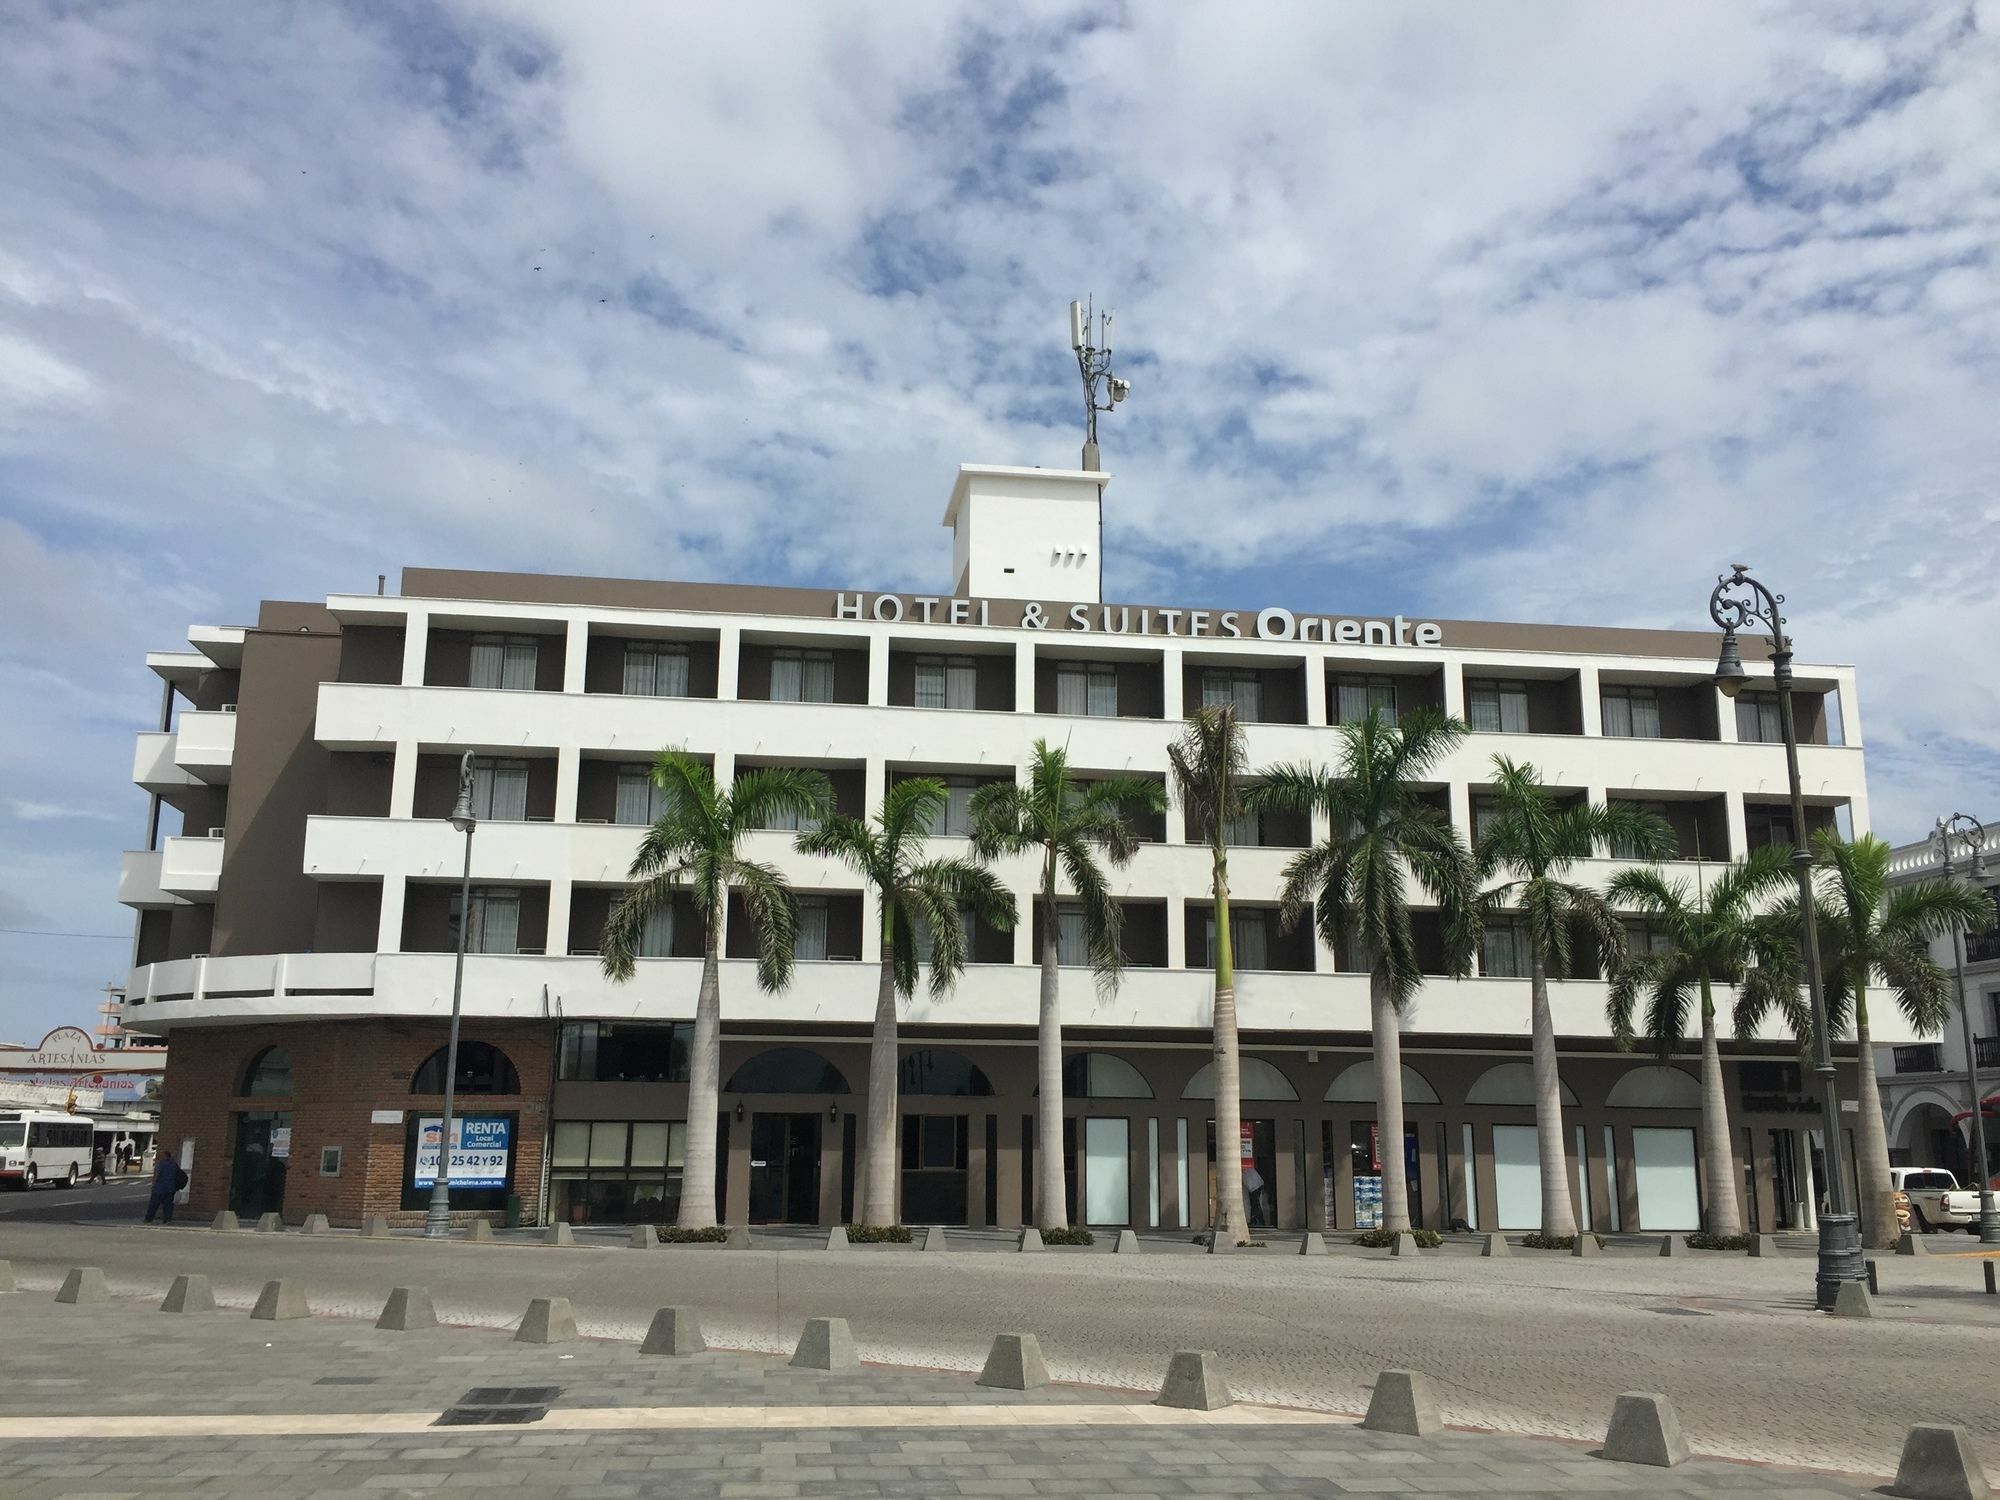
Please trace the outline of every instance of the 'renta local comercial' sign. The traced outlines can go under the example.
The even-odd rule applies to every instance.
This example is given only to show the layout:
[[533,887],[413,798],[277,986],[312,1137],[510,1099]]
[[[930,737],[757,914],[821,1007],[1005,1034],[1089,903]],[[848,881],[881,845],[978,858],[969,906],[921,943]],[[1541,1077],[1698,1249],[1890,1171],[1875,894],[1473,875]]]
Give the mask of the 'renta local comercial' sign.
[[1079,603],[1046,605],[1036,601],[1017,602],[975,598],[888,594],[836,593],[834,615],[836,619],[1034,629],[1073,632],[1229,640],[1238,639],[1391,647],[1435,648],[1444,643],[1440,624],[1403,617],[1369,618],[1299,615],[1281,607],[1268,607],[1252,615],[1242,611]]

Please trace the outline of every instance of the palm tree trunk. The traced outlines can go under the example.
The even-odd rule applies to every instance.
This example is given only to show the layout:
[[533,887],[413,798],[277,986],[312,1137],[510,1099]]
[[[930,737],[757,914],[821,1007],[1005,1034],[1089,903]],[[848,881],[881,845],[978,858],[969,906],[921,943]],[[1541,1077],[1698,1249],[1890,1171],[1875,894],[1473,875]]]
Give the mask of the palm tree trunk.
[[1703,1164],[1704,1224],[1710,1234],[1735,1237],[1744,1233],[1739,1190],[1740,1178],[1734,1158],[1710,980],[1704,972],[1701,981],[1701,1148]]
[[1213,1043],[1215,1158],[1212,1164],[1216,1182],[1218,1222],[1211,1232],[1226,1235],[1232,1243],[1246,1243],[1250,1240],[1241,1164],[1241,1076],[1238,1029],[1233,980],[1233,955],[1229,932],[1229,898],[1225,864],[1218,850],[1214,865],[1215,922],[1215,988],[1212,1023]]
[[691,1042],[682,1180],[677,1222],[681,1229],[706,1229],[719,1223],[716,1195],[719,1100],[719,1039],[720,1023],[719,968],[720,935],[716,922],[710,921],[705,938],[703,964]]
[[1381,1157],[1382,1195],[1382,1228],[1392,1232],[1411,1230],[1405,1151],[1404,1105],[1400,1053],[1400,1021],[1385,973],[1380,972],[1379,963],[1370,977],[1371,1018],[1377,1091],[1377,1148]]
[[1859,1104],[1855,1152],[1864,1245],[1872,1249],[1893,1249],[1902,1234],[1895,1212],[1885,1128],[1864,993],[1856,995],[1855,1014],[1857,1043],[1859,1051],[1856,1090]]
[[1568,1174],[1556,1042],[1548,993],[1546,962],[1539,939],[1531,938],[1531,1039],[1540,1171],[1542,1234],[1568,1238],[1579,1233]]
[[1065,1101],[1062,1085],[1063,1046],[1059,996],[1057,914],[1055,903],[1044,890],[1044,926],[1041,956],[1038,1062],[1039,1098],[1037,1133],[1042,1148],[1035,1157],[1037,1222],[1043,1231],[1068,1229],[1065,1189],[1064,1152]]
[[862,1203],[859,1223],[871,1226],[891,1226],[897,1222],[896,1136],[898,1120],[898,1013],[893,951],[889,920],[885,919],[884,950],[881,958],[877,1008],[871,1038]]

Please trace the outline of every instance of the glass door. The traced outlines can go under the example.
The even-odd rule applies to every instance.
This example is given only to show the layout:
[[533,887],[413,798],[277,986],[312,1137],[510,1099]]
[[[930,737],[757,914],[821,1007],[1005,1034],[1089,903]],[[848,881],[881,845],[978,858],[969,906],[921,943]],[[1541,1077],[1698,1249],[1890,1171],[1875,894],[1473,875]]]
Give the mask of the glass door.
[[246,1112],[236,1116],[235,1138],[232,1152],[229,1208],[245,1219],[283,1210],[284,1189],[288,1165],[291,1120],[289,1112]]

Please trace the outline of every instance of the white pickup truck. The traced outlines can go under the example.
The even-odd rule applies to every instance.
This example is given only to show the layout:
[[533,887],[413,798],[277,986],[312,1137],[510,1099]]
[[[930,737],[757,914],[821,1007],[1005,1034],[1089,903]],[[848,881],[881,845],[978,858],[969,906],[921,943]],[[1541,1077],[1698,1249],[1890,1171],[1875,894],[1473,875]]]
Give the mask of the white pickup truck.
[[1964,1229],[1968,1232],[1977,1232],[1980,1205],[1978,1191],[1960,1188],[1951,1170],[1933,1167],[1891,1168],[1892,1184],[1898,1195],[1898,1207],[1907,1203],[1910,1229],[1920,1233],[1936,1230]]

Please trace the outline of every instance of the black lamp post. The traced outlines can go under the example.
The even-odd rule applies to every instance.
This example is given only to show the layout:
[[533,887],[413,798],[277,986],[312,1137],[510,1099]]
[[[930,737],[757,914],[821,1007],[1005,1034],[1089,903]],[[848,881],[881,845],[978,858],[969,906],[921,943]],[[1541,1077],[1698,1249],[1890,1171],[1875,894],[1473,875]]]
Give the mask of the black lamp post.
[[1806,843],[1804,810],[1792,692],[1792,646],[1780,608],[1784,600],[1749,575],[1747,564],[1733,564],[1731,573],[1721,576],[1711,596],[1711,617],[1724,631],[1714,682],[1732,700],[1749,679],[1738,652],[1737,631],[1758,626],[1768,631],[1787,764],[1794,843],[1792,861],[1798,881],[1807,987],[1814,1032],[1814,1070],[1820,1083],[1829,1212],[1820,1215],[1816,1302],[1821,1310],[1831,1311],[1841,1283],[1864,1281],[1865,1273],[1858,1218],[1850,1203],[1838,1097],[1827,1019],[1811,870],[1812,858]]
[[[1982,1094],[1978,1079],[1977,1053],[1964,976],[1966,956],[1964,928],[1953,926],[1954,975],[1960,1010],[1971,1115],[1969,1123],[1974,1149],[1973,1158],[1980,1201],[1978,1232],[1981,1243],[2000,1244],[2000,1207],[1992,1190],[1988,1148],[1981,1110]],[[1986,831],[1982,823],[1968,815],[1959,813],[1937,820],[1933,838],[1940,851],[1942,872],[1949,880],[1954,874],[1954,846],[1967,850],[1971,857],[1971,872],[1975,879],[1985,874]]]
[[465,836],[451,1013],[446,1060],[438,1161],[424,1226],[424,1237],[438,1239],[449,1237],[449,1171],[454,1110],[464,964],[472,915],[469,888],[472,835],[477,822],[473,810],[474,777],[472,752],[462,757],[456,801],[449,820],[453,828]]

